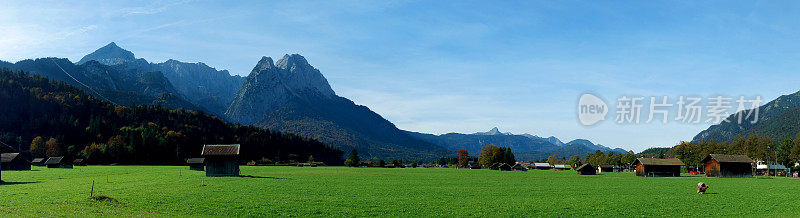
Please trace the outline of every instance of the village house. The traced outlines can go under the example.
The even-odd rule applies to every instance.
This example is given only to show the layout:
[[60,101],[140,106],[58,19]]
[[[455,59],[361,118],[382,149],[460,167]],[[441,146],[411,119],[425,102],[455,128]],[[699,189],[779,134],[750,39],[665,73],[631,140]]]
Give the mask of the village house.
[[678,159],[669,159],[647,158],[639,158],[634,161],[633,165],[635,166],[637,176],[648,177],[676,177],[680,176],[680,168],[685,165],[683,162]]
[[240,153],[240,144],[231,144],[229,145],[204,145],[201,155],[205,158],[206,176],[210,177],[239,176],[239,169],[238,156]]
[[752,169],[754,161],[745,155],[710,154],[702,161],[704,163],[705,175],[708,177],[752,177]]
[[0,156],[0,170],[9,171],[16,171],[31,170],[31,165],[25,157],[19,153],[2,153]]

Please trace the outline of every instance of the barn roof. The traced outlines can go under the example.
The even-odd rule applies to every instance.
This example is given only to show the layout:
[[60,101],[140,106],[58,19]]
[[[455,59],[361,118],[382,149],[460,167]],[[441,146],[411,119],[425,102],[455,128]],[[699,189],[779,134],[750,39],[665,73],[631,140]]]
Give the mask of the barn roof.
[[72,162],[75,163],[81,163],[85,160],[83,159],[76,159]]
[[588,164],[584,164],[577,168],[576,169],[577,171],[581,171],[582,169],[586,168],[594,170],[595,167],[590,164],[586,163]]
[[12,161],[16,158],[19,157],[19,153],[3,153],[1,154],[0,155],[0,162],[4,163],[8,163]]
[[534,166],[537,167],[550,167],[552,166],[548,163],[534,163]]
[[230,145],[204,145],[201,155],[206,156],[235,156],[239,155],[240,149],[240,145],[238,144],[232,144]]
[[612,165],[600,165],[597,167],[604,168],[614,168],[614,166]]
[[63,159],[63,156],[59,157],[50,157],[45,163],[45,165],[58,164],[60,164]]
[[685,165],[681,160],[677,159],[669,159],[649,158],[638,158],[635,162],[639,162],[646,166],[649,165],[673,166],[681,166]]
[[567,169],[570,167],[567,165],[556,165],[553,167],[560,169]]
[[45,158],[35,158],[31,161],[34,163],[37,163],[45,161]]
[[709,154],[703,161],[704,163],[712,159],[716,160],[717,162],[724,163],[753,163],[754,161],[747,156],[745,155],[738,155],[718,154]]
[[187,164],[203,164],[205,162],[205,158],[191,158],[187,159]]

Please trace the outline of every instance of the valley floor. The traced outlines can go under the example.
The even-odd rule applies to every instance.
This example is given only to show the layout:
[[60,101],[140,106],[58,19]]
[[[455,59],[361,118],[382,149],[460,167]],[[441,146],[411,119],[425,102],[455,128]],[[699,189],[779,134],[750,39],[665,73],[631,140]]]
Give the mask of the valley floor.
[[[2,179],[7,182],[0,185],[0,216],[296,216],[412,216],[416,217],[445,216],[660,216],[766,216],[799,217],[800,180],[752,178],[739,179],[686,176],[678,178],[639,178],[630,173],[608,173],[592,176],[579,176],[573,171],[549,171],[503,172],[486,170],[409,168],[403,169],[329,167],[263,167],[241,166],[241,173],[253,177],[221,178],[206,178],[201,171],[189,171],[188,167],[166,166],[90,166],[71,169],[51,169],[36,167],[31,171],[2,171]],[[92,180],[95,184],[93,194],[108,196],[118,202],[89,200]],[[710,185],[709,194],[695,195],[696,184],[702,181]]]

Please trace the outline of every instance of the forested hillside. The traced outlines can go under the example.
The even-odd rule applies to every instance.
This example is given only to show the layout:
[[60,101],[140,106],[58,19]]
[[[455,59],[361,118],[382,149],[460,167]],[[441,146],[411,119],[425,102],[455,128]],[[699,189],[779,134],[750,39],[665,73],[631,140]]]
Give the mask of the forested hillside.
[[203,144],[232,143],[242,144],[240,162],[265,158],[277,161],[306,161],[312,155],[314,160],[336,165],[342,164],[342,151],[317,141],[290,134],[286,134],[252,127],[231,124],[201,111],[170,110],[157,106],[117,106],[86,94],[82,90],[62,82],[50,81],[47,77],[2,69],[0,75],[0,114],[0,140],[21,151],[30,151],[35,157],[52,156],[66,156],[70,158],[87,158],[90,163],[151,164],[180,164],[186,158],[199,156]]

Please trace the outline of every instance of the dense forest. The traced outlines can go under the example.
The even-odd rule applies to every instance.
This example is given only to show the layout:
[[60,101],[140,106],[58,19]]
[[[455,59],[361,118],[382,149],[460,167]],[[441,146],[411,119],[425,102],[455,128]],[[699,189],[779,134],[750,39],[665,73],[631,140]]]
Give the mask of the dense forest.
[[240,161],[267,160],[279,162],[308,161],[309,157],[333,165],[343,165],[343,152],[318,141],[290,134],[286,134],[254,127],[231,124],[201,111],[169,110],[160,106],[118,106],[86,94],[79,89],[61,82],[50,81],[46,77],[2,69],[0,73],[0,115],[0,141],[22,152],[29,151],[33,157],[64,156],[71,158],[85,158],[89,163],[100,164],[118,163],[123,164],[182,164],[186,158],[199,156],[203,144],[242,144]]

